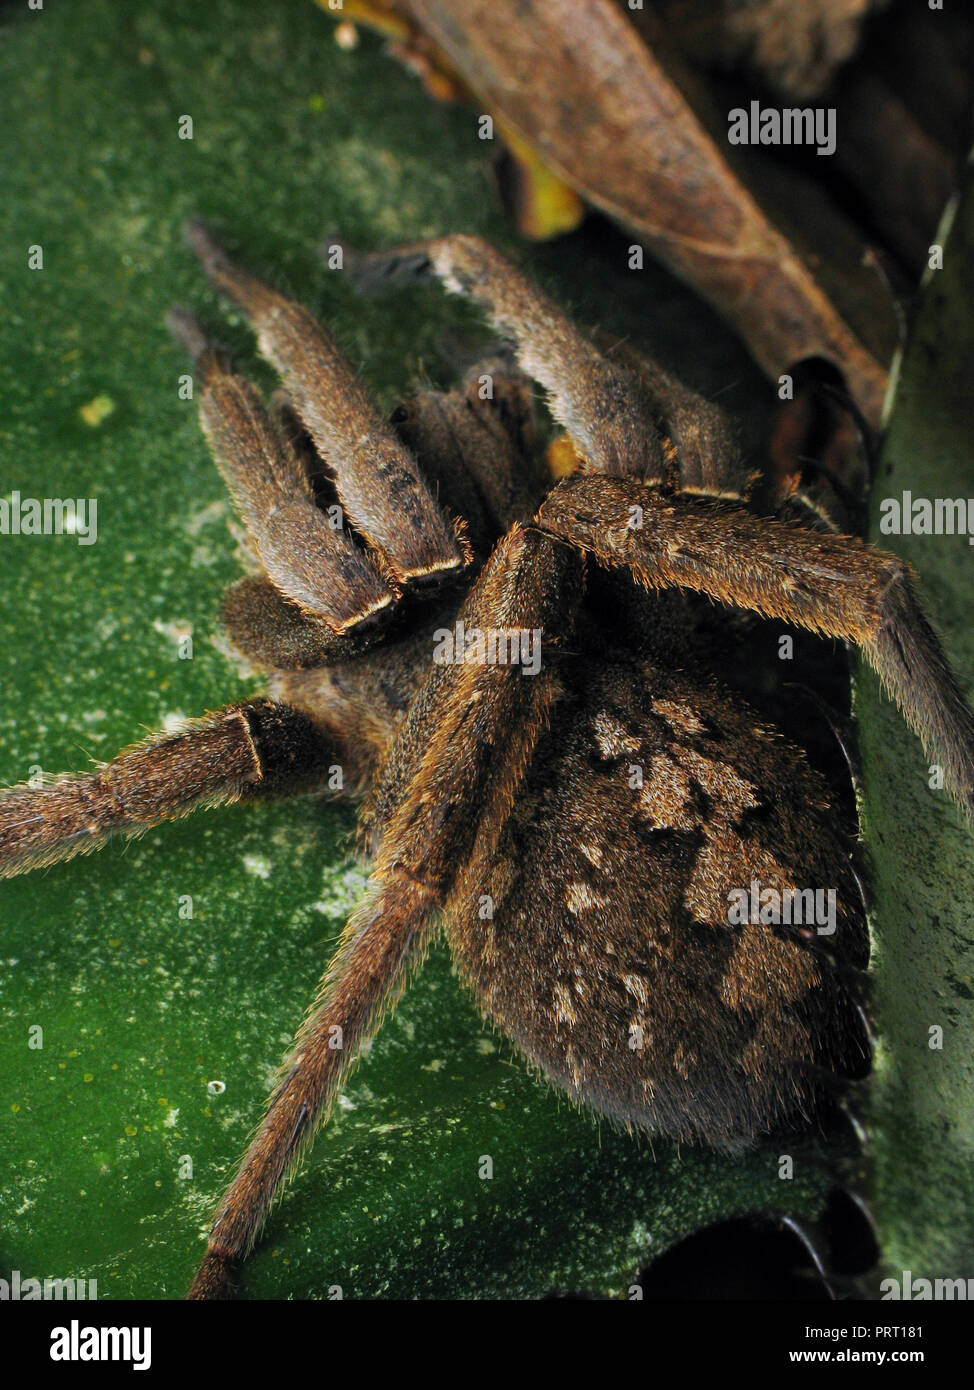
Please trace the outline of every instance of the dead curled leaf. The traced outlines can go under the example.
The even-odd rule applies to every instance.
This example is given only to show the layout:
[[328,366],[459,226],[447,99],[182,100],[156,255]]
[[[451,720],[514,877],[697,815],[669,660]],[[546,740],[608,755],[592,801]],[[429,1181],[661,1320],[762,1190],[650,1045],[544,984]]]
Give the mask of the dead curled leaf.
[[[864,300],[861,283],[841,313],[820,272],[763,210],[670,72],[675,62],[668,53],[665,62],[610,0],[589,0],[585,7],[567,0],[398,0],[380,11],[408,17],[429,52],[521,143],[537,152],[546,167],[585,200],[628,228],[648,251],[711,303],[738,331],[758,363],[774,379],[803,357],[821,356],[841,366],[854,399],[870,423],[879,423],[887,379],[884,349],[874,347],[876,317],[892,318],[879,286],[868,285]],[[357,6],[359,18],[374,22],[373,5]]]

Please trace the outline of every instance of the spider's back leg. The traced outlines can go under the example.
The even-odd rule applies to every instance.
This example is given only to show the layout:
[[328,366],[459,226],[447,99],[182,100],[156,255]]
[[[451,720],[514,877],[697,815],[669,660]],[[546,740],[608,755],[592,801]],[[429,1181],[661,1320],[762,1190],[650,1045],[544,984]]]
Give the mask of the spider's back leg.
[[429,673],[433,618],[416,633],[374,648],[356,658],[313,669],[271,670],[267,693],[187,722],[177,731],[156,734],[86,773],[55,776],[38,785],[24,784],[0,790],[0,877],[11,876],[98,849],[114,834],[134,834],[196,810],[236,801],[323,793],[363,796],[388,758],[406,712]]
[[328,767],[340,761],[342,752],[322,728],[300,712],[260,697],[188,722],[179,732],[157,735],[129,749],[90,773],[58,776],[39,786],[25,784],[0,791],[0,877],[11,876],[97,849],[114,833],[137,833],[162,822],[188,814],[198,807],[231,802],[247,796],[283,794],[312,789],[326,778]]
[[932,760],[943,765],[945,785],[957,803],[974,817],[974,715],[918,599],[912,571],[901,559],[850,537],[821,533],[704,498],[661,497],[658,490],[620,479],[579,477],[565,480],[550,494],[537,515],[543,528],[594,556],[604,566],[626,568],[645,589],[677,588],[701,593],[729,607],[753,611],[828,636],[856,643],[882,680]]
[[[357,1051],[404,984],[408,968],[421,955],[432,925],[462,863],[477,843],[493,843],[515,799],[558,684],[555,662],[527,678],[516,663],[460,662],[436,666],[421,694],[412,702],[385,772],[376,858],[366,899],[351,917],[318,998],[284,1067],[263,1123],[217,1211],[207,1251],[190,1292],[191,1299],[226,1297],[233,1269],[251,1247],[280,1184],[328,1110]],[[554,650],[571,631],[584,564],[569,549],[535,531],[514,527],[495,550],[462,608],[464,624],[482,631],[516,631],[537,625]]]

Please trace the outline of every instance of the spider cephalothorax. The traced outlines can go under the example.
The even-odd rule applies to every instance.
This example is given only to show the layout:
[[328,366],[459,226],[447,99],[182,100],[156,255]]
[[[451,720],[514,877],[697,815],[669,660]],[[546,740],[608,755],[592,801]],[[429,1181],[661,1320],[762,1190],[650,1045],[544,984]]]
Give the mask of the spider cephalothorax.
[[[605,353],[484,241],[463,235],[422,244],[373,260],[370,274],[429,274],[481,303],[517,354],[479,363],[451,393],[422,392],[384,423],[331,340],[308,313],[231,263],[199,223],[187,235],[214,284],[244,310],[287,392],[269,411],[183,310],[172,325],[195,358],[202,424],[251,540],[256,572],[230,589],[223,613],[232,641],[267,674],[266,693],[135,747],[94,772],[0,795],[0,873],[21,872],[216,801],[332,789],[337,766],[344,789],[365,798],[359,828],[373,871],[269,1103],[268,1113],[218,1211],[192,1297],[221,1297],[264,1220],[279,1184],[333,1101],[350,1064],[439,927],[486,1015],[558,1086],[610,1119],[659,1135],[731,1148],[814,1108],[826,1078],[860,1068],[867,1049],[853,978],[868,958],[865,923],[850,853],[823,779],[797,749],[714,676],[712,603],[857,643],[939,763],[952,794],[969,812],[974,804],[974,719],[916,602],[909,571],[899,560],[833,531],[792,496],[765,517],[748,508],[745,471],[723,413],[632,352]],[[582,468],[552,488],[534,458],[529,378],[540,382]],[[767,909],[770,901],[828,895],[828,923]]]

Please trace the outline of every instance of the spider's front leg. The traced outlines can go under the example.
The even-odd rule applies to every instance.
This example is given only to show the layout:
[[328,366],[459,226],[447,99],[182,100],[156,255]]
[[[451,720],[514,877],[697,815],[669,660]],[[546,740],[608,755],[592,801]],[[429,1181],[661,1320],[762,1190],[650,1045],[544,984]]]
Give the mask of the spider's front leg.
[[257,558],[280,601],[276,612],[267,615],[281,625],[280,612],[293,611],[295,624],[306,629],[316,626],[325,644],[329,635],[348,636],[378,621],[393,604],[395,592],[370,556],[355,545],[344,528],[331,525],[316,504],[303,460],[265,408],[252,384],[231,371],[220,349],[210,343],[191,314],[179,308],[169,315],[169,328],[193,357],[199,389],[200,421],[235,506],[251,538]]
[[[502,828],[557,690],[557,675],[550,661],[533,677],[515,663],[457,663],[431,665],[431,673],[402,726],[372,809],[372,837],[377,853],[366,898],[348,922],[314,1008],[299,1033],[261,1127],[217,1211],[207,1251],[188,1296],[196,1300],[229,1297],[233,1271],[252,1246],[280,1184],[331,1105],[356,1054],[405,984],[408,968],[422,955],[437,915],[474,844],[490,846]],[[459,613],[467,631],[506,636],[540,629],[546,654],[570,634],[584,563],[570,548],[536,531],[514,527],[496,549]]]
[[622,343],[606,348],[604,335],[587,335],[545,294],[483,238],[467,235],[452,235],[369,255],[361,260],[355,275],[364,287],[433,275],[451,292],[468,297],[484,309],[493,327],[513,341],[521,370],[544,386],[552,416],[565,428],[585,470],[649,482],[678,482],[683,488],[720,496],[742,496],[749,484],[735,428],[722,409]]
[[[330,336],[306,309],[274,291],[228,258],[201,222],[193,221],[186,228],[186,238],[214,286],[241,307],[256,332],[262,355],[278,370],[293,409],[306,428],[318,454],[333,473],[339,497],[351,523],[370,547],[375,566],[395,589],[431,583],[462,571],[471,557],[460,530],[448,522],[429,491],[414,458],[378,414],[361,383]],[[232,458],[238,442],[232,433],[225,436],[219,403],[214,413],[215,429],[210,427],[205,407],[202,413],[218,457]],[[251,461],[234,470],[244,486]]]
[[567,479],[546,500],[537,517],[546,530],[590,553],[603,565],[627,567],[646,588],[680,587],[700,592],[725,605],[745,609],[826,635],[857,643],[931,757],[942,763],[947,790],[970,815],[974,815],[974,716],[918,600],[910,567],[896,556],[877,550],[854,538],[822,534],[703,498],[663,497],[657,489],[618,479],[596,477]]

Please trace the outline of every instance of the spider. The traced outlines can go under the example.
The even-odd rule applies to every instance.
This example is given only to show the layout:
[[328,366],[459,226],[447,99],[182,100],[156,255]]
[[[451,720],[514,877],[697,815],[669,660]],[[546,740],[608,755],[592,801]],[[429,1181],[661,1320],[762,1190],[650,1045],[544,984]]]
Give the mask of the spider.
[[[186,310],[173,310],[170,326],[194,358],[202,424],[258,564],[227,591],[222,614],[232,643],[266,674],[265,693],[149,739],[91,772],[0,792],[0,874],[46,865],[208,804],[329,790],[339,767],[344,790],[362,799],[358,834],[372,871],[277,1083],[262,1124],[219,1206],[189,1298],[226,1298],[284,1180],[334,1102],[356,1054],[397,999],[439,928],[483,1012],[554,1085],[608,1120],[646,1133],[732,1151],[815,1111],[829,1080],[861,1070],[869,1041],[854,982],[869,961],[866,926],[848,838],[837,822],[826,781],[801,751],[720,680],[715,650],[732,614],[758,615],[858,645],[944,773],[948,791],[969,814],[974,806],[974,718],[920,609],[906,564],[836,530],[822,507],[793,492],[759,515],[733,428],[723,412],[632,351],[606,352],[483,239],[449,235],[367,259],[360,272],[382,279],[429,275],[477,302],[514,350],[476,365],[451,392],[422,391],[384,422],[335,344],[309,313],[232,262],[200,221],[186,235],[212,284],[241,309],[284,385],[267,406]],[[735,920],[728,904],[755,883],[780,894],[832,889],[836,906],[831,933],[753,905]],[[539,382],[580,466],[554,485],[536,463],[530,382]]]

